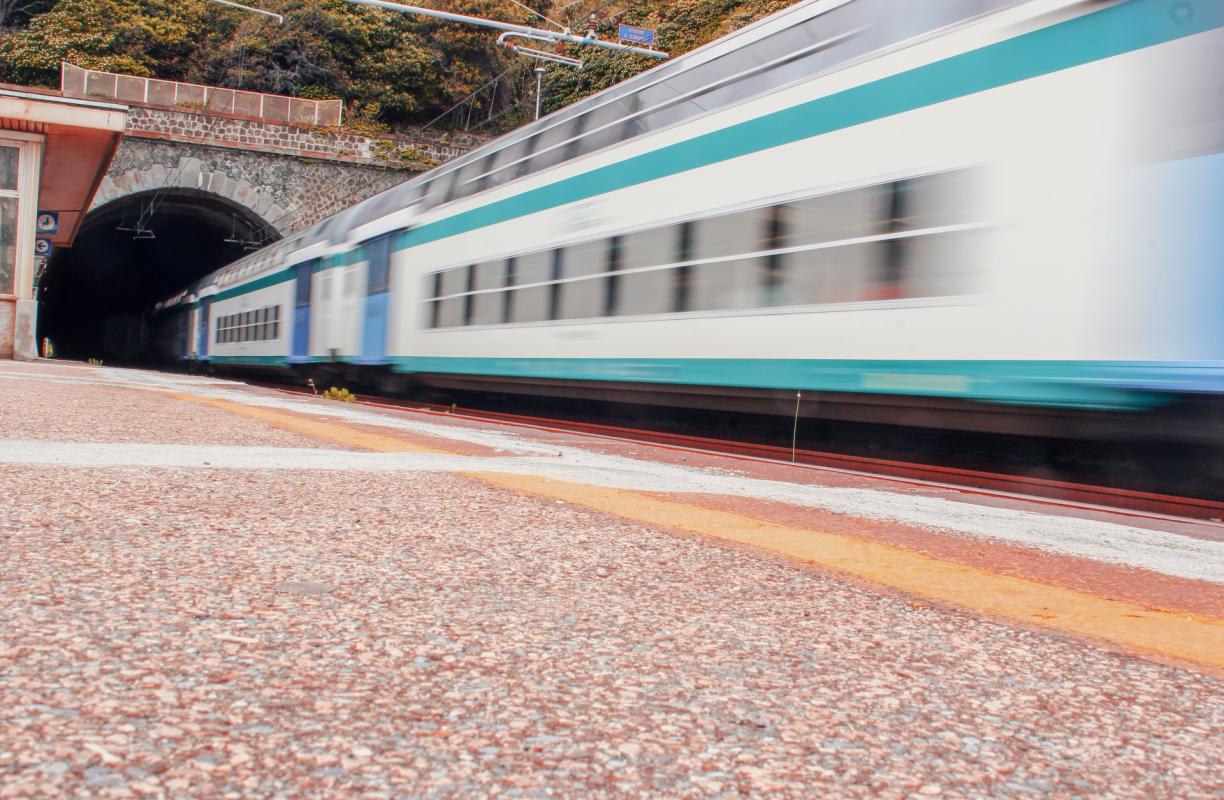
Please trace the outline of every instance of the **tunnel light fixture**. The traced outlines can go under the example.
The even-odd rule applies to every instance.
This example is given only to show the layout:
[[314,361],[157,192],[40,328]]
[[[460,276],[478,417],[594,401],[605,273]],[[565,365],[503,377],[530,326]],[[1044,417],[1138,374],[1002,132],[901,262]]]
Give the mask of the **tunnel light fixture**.
[[379,0],[344,0],[353,4],[366,5],[404,13],[420,15],[450,21],[492,28],[522,35],[545,42],[585,45],[623,52],[630,52],[654,58],[665,59],[670,55],[662,51],[598,39],[593,27],[584,35],[572,34],[568,28],[558,31],[549,30],[438,10]]

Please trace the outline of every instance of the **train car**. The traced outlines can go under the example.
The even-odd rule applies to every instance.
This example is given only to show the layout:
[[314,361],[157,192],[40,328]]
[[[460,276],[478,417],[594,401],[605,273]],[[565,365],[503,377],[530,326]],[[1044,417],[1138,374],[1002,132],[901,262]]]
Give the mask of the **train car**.
[[1207,0],[942,0],[814,0],[804,2],[539,120],[218,271],[171,305],[191,308],[186,356],[219,366],[311,371],[392,387],[405,380],[440,391],[494,392],[762,414],[789,413],[802,392],[802,416],[943,428],[1070,436],[1112,435],[1120,420],[1139,436],[1218,437],[1224,374],[1223,272],[1224,146],[1224,3]]

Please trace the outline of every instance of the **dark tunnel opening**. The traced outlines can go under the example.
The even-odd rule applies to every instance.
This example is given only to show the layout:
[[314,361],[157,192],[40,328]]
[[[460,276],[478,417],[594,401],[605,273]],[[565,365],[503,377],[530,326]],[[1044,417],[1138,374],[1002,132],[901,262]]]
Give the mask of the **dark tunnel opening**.
[[39,340],[49,339],[58,357],[79,359],[96,358],[114,362],[139,362],[149,353],[148,313],[152,306],[212,271],[279,237],[278,233],[250,211],[216,195],[196,190],[177,189],[128,195],[91,212],[83,222],[72,247],[54,253],[39,286]]

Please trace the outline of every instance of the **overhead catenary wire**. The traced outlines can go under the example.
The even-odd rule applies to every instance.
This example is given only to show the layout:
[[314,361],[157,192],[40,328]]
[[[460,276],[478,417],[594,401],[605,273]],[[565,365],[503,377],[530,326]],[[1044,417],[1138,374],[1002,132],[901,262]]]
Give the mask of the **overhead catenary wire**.
[[540,12],[523,3],[518,0],[507,0],[512,4],[520,8],[525,10],[538,17],[555,26],[562,31],[568,31],[567,27],[551,19]]
[[212,1],[230,7],[270,17],[276,19],[278,24],[284,24],[284,16],[278,13],[268,11],[228,0],[210,0]]
[[463,23],[523,34],[554,43],[566,43],[591,46],[625,52],[630,52],[655,58],[665,59],[671,57],[667,52],[599,39],[592,30],[582,36],[564,31],[555,31],[483,18],[381,0],[344,0],[353,4],[370,6],[399,12],[436,18],[446,21]]

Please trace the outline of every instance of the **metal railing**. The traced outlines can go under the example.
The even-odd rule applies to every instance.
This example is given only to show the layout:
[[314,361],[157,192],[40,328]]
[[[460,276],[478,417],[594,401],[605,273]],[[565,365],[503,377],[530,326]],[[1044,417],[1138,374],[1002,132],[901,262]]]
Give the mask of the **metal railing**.
[[159,107],[252,118],[270,121],[336,127],[342,122],[342,102],[338,99],[316,100],[120,74],[86,69],[63,61],[61,71],[61,90],[66,97],[99,98]]

